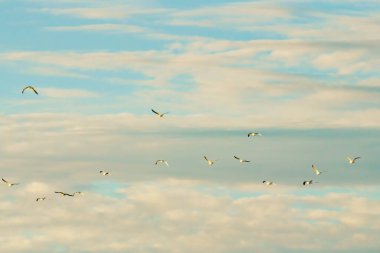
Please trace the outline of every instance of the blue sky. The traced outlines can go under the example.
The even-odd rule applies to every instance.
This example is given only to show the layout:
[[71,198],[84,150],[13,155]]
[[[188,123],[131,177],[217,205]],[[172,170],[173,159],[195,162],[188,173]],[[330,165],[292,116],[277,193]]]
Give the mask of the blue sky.
[[[194,1],[144,0],[140,2],[124,0],[100,1],[96,0],[18,1],[0,0],[0,85],[1,177],[21,184],[12,188],[2,185],[0,209],[7,219],[1,222],[11,233],[0,233],[0,248],[9,252],[176,252],[236,252],[284,253],[289,252],[376,252],[380,245],[374,235],[380,232],[379,156],[380,122],[379,26],[380,2],[376,0],[360,1],[234,1],[228,0]],[[54,196],[56,191],[83,191],[84,195],[73,199]],[[20,94],[25,85],[33,85],[39,92],[38,96],[29,91]],[[355,165],[350,165],[346,156],[362,156]],[[156,159],[166,159],[171,166],[154,166]],[[311,170],[312,163],[325,173],[317,177]],[[151,113],[152,108],[161,112],[169,112],[163,119]],[[247,138],[247,132],[260,131],[262,136]],[[319,182],[308,187],[302,186],[303,180],[312,180]],[[204,155],[216,161],[213,166],[207,166]],[[241,165],[233,155],[252,161]],[[276,186],[262,185],[262,180],[273,180]],[[108,177],[99,176],[99,170],[111,171]],[[47,201],[35,203],[35,197],[46,196]]]

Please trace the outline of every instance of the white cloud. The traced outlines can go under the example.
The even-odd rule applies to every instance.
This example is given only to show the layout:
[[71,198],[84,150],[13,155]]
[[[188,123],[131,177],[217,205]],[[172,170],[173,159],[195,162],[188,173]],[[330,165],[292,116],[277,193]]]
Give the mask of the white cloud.
[[[12,232],[6,231],[0,232],[3,249],[9,252],[33,252],[52,251],[57,244],[69,251],[125,252],[127,250],[135,252],[209,252],[249,252],[260,250],[260,252],[291,252],[295,250],[312,250],[316,252],[335,252],[352,249],[360,251],[368,251],[380,247],[375,235],[380,228],[374,219],[378,212],[379,201],[356,195],[331,193],[321,196],[304,195],[298,196],[287,193],[277,193],[275,187],[269,192],[254,196],[255,192],[245,192],[246,197],[231,198],[227,195],[215,196],[198,189],[219,187],[202,182],[173,179],[150,182],[133,183],[120,191],[122,198],[112,198],[89,192],[78,198],[63,198],[50,193],[51,199],[41,202],[34,202],[34,193],[22,191],[14,192],[9,191],[6,195],[13,196],[18,200],[11,202],[3,197],[0,207],[7,219],[2,219],[1,223],[2,227],[12,227]],[[37,183],[32,182],[24,187],[29,188]]]
[[56,88],[42,88],[40,89],[41,95],[42,95],[53,98],[90,98],[97,97],[101,94],[95,92],[86,90],[78,89],[74,89]]

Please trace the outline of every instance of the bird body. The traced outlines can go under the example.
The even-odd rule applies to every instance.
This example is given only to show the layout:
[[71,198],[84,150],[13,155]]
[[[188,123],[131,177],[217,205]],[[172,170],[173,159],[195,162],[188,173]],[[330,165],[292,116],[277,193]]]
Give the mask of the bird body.
[[15,185],[18,185],[20,183],[11,183],[6,180],[3,178],[2,177],[2,181],[7,184],[8,187],[11,187]]
[[355,164],[356,160],[361,158],[362,157],[357,157],[353,158],[347,157],[348,160],[350,164]]
[[233,157],[238,160],[239,160],[240,163],[245,163],[250,162],[250,161],[242,159],[236,156]]
[[267,181],[266,180],[262,181],[263,184],[270,185],[275,185],[275,183],[271,181]]
[[155,163],[155,165],[158,165],[159,163],[163,163],[167,165],[168,167],[169,165],[169,163],[165,160],[157,160]]
[[34,93],[38,95],[38,93],[36,89],[32,86],[29,85],[29,86],[24,87],[22,91],[23,94],[25,91],[25,90],[29,89],[33,91]]
[[210,164],[210,166],[214,164],[216,162],[212,160],[209,160],[205,155],[204,158],[207,162],[209,166]]
[[104,176],[110,175],[110,173],[105,171],[102,171],[101,169],[100,174],[102,174]]
[[248,137],[254,136],[252,137],[257,136],[262,136],[262,134],[258,132],[250,132],[249,134],[248,132]]
[[170,112],[161,113],[157,111],[156,111],[153,109],[150,110],[158,116],[158,117],[163,118],[164,116],[165,115],[169,113]]
[[314,180],[309,180],[307,181],[303,181],[303,185],[310,185],[314,183],[319,183],[317,182],[312,181]]
[[318,176],[324,172],[326,171],[319,171],[317,167],[314,165],[312,165],[312,170],[314,171],[317,176]]

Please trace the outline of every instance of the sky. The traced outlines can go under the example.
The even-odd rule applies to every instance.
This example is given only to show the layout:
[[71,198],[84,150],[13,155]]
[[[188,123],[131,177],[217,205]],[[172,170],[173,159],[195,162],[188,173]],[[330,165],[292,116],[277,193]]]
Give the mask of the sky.
[[[199,1],[143,0],[139,1],[119,0],[0,0],[0,86],[1,178],[21,184],[9,187],[4,182],[0,186],[0,251],[15,253],[88,253],[92,252],[109,253],[210,253],[296,253],[300,252],[369,253],[379,252],[380,216],[380,46],[380,1],[248,0],[244,1],[220,0]],[[61,197],[54,191],[83,192],[83,196]],[[27,84],[36,87],[39,96],[30,90],[20,93]],[[310,166],[315,164],[323,173],[317,177]],[[167,159],[169,166],[153,164],[159,159]],[[161,119],[150,109],[168,113]],[[251,162],[242,164],[232,156],[238,156]],[[247,137],[248,132],[260,132],[263,136]],[[210,167],[202,156],[217,161]],[[347,157],[362,157],[350,165]],[[314,180],[314,185],[302,186],[304,180]],[[110,171],[111,175],[101,176],[100,170]],[[271,186],[263,184],[263,180],[276,182]],[[35,202],[37,197],[47,197],[44,201]]]

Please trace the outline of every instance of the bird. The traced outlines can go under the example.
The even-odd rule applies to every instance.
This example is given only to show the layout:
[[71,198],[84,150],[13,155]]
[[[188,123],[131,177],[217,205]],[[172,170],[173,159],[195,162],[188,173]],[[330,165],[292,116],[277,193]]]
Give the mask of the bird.
[[353,158],[347,157],[348,160],[350,164],[354,164],[356,160],[362,158],[360,157],[356,157],[352,159]]
[[110,173],[105,171],[102,171],[101,169],[100,174],[102,174],[104,176],[110,175]]
[[150,110],[161,118],[165,116],[163,115],[170,113],[168,112],[162,113],[158,112],[153,109]]
[[8,185],[8,187],[11,187],[15,185],[19,185],[19,183],[11,183],[6,180],[3,178],[2,177],[2,181]]
[[318,176],[322,173],[326,171],[319,171],[317,167],[314,165],[312,165],[312,169],[316,174]]
[[165,160],[157,160],[155,163],[155,165],[158,165],[158,163],[163,163],[167,165],[168,166],[169,166],[168,162]]
[[41,200],[45,200],[47,198],[45,197],[39,197],[36,199],[36,203],[37,202]]
[[309,180],[307,181],[303,181],[303,185],[310,185],[314,183],[319,183],[317,182],[312,181],[314,180]]
[[36,89],[32,86],[29,85],[29,86],[24,87],[22,91],[23,94],[25,90],[30,89],[36,94],[38,95],[38,93]]
[[266,180],[262,181],[263,184],[270,185],[275,185],[275,183],[271,181],[267,181]]
[[248,132],[248,137],[255,136],[262,136],[262,134],[258,132],[250,132],[249,134]]
[[213,160],[209,160],[205,155],[204,158],[207,162],[209,166],[210,164],[210,166],[214,164],[216,162]]
[[242,159],[236,156],[233,157],[238,160],[239,160],[240,163],[243,163],[250,162],[250,161]]
[[74,194],[65,193],[60,191],[58,192],[59,191],[55,191],[55,193],[60,194],[63,196],[67,196],[74,197]]

